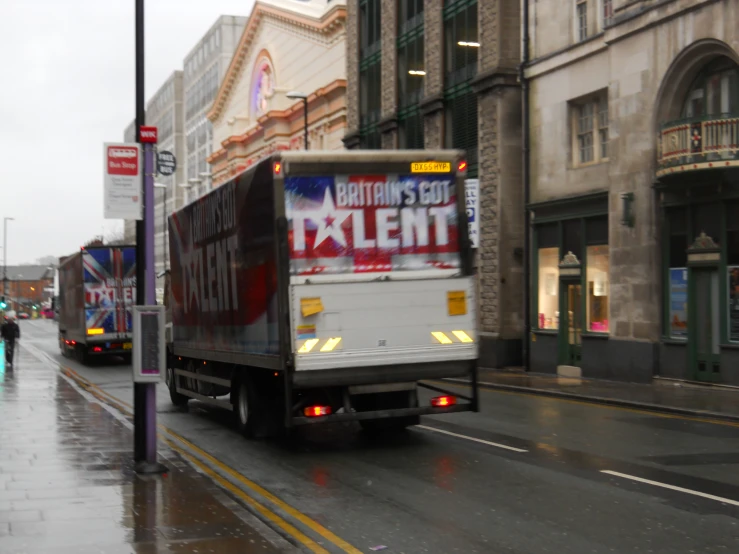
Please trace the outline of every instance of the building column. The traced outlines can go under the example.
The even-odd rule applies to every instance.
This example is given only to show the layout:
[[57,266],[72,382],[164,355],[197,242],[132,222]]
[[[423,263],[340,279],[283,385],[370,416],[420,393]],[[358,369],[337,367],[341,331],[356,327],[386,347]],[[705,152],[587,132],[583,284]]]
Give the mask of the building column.
[[347,115],[347,129],[343,141],[347,149],[357,149],[360,141],[359,132],[359,11],[358,0],[347,0],[346,39],[346,62],[347,88],[346,93]]
[[526,285],[523,281],[523,258],[524,216],[522,170],[521,96],[517,69],[520,58],[520,25],[519,2],[512,0],[488,0],[478,2],[480,54],[478,75],[471,83],[478,99],[478,136],[480,199],[480,243],[478,251],[478,270],[480,297],[480,366],[485,367],[502,367],[522,364],[522,336],[524,327],[523,296]]
[[397,115],[397,91],[398,87],[397,72],[397,22],[398,13],[397,0],[382,0],[381,11],[382,26],[381,31],[381,61],[382,89],[380,130],[382,134],[382,149],[397,149],[397,134],[398,130]]
[[425,38],[424,53],[426,74],[424,80],[424,97],[420,104],[420,108],[424,118],[424,145],[426,149],[439,149],[444,147],[444,119],[443,86],[444,82],[443,55],[443,0],[424,0],[424,32]]

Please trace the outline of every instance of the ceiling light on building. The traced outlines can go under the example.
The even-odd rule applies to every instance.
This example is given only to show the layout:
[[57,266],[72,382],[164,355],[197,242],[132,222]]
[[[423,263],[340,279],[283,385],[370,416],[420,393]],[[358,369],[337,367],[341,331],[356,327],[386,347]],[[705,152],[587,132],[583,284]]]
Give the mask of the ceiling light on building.
[[408,73],[409,75],[420,76],[425,76],[426,74],[427,73],[423,70],[409,70]]
[[458,43],[459,46],[468,47],[478,48],[480,47],[480,43],[476,42],[472,42],[460,41]]

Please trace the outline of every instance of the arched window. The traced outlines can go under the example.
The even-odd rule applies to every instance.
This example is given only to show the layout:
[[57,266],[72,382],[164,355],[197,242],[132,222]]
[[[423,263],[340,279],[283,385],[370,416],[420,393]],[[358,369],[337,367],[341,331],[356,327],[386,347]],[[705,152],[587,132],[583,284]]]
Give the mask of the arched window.
[[693,82],[686,97],[683,107],[683,117],[688,118],[710,116],[716,116],[724,114],[739,114],[739,67],[731,59],[724,57],[719,57],[706,65]]

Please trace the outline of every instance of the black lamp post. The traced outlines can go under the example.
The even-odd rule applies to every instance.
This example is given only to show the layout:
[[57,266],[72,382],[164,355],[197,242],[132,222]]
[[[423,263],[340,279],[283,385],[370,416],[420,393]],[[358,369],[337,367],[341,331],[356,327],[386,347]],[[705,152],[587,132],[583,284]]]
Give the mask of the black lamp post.
[[304,149],[307,150],[309,149],[308,142],[308,95],[304,93],[296,91],[293,91],[286,94],[287,98],[292,99],[300,99],[303,101],[304,111]]

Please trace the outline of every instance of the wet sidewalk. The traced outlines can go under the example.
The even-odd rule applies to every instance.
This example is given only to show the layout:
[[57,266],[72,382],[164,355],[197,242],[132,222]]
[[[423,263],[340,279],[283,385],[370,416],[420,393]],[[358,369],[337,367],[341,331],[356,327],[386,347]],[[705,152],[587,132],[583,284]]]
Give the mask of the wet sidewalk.
[[79,392],[47,362],[38,361],[21,343],[14,369],[5,368],[0,358],[0,551],[4,554],[171,553],[265,554],[294,551],[292,547],[233,501],[211,481],[199,473],[170,449],[160,448],[160,460],[171,470],[165,476],[139,477],[132,470],[132,430],[88,395]]
[[662,379],[656,379],[650,384],[619,382],[594,379],[562,377],[556,375],[529,373],[521,371],[479,369],[479,383],[487,388],[520,392],[563,398],[588,400],[606,404],[727,420],[739,421],[739,388],[695,384]]

